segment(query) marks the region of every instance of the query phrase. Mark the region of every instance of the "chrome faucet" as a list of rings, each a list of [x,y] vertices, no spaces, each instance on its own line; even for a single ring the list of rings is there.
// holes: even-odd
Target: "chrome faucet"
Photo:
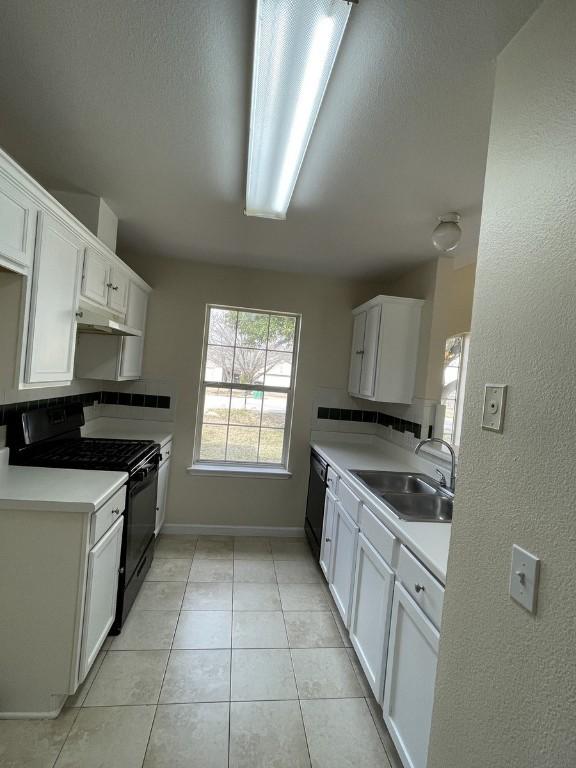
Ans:
[[[439,443],[447,448],[451,456],[451,472],[449,489],[453,494],[455,491],[456,467],[456,457],[454,449],[451,444],[444,440],[439,438],[434,437],[421,440],[416,447],[414,451],[416,455],[419,454],[421,448],[426,444],[435,442]],[[445,485],[445,478],[444,483]]]

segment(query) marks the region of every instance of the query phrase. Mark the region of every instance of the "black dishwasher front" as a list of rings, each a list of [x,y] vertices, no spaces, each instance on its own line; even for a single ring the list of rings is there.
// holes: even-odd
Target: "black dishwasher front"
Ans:
[[[318,559],[320,553],[322,532],[324,515],[324,507],[326,490],[327,466],[326,462],[312,449],[310,461],[310,472],[306,511],[305,530],[310,546]]]

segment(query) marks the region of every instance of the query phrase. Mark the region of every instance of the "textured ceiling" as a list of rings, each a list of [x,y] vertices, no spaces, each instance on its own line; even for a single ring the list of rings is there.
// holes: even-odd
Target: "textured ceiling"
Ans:
[[[88,192],[105,198],[120,218],[119,249],[231,264],[360,276],[398,272],[435,255],[429,238],[437,215],[454,209],[462,212],[464,235],[458,258],[463,262],[474,259],[477,244],[492,93],[494,58],[539,4],[539,0],[364,0],[352,9],[350,22],[285,223],[243,217],[254,0],[4,0],[0,6],[0,144],[47,187]]]

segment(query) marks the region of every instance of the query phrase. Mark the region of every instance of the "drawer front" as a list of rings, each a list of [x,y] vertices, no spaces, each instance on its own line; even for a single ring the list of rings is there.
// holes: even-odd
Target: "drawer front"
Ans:
[[[164,445],[161,449],[160,455],[161,455],[160,461],[160,465],[161,465],[170,458],[172,450],[172,440]]]
[[[340,478],[338,485],[338,491],[337,495],[344,509],[348,514],[356,523],[359,521],[360,509],[361,504],[360,500],[344,482]]]
[[[339,477],[335,471],[330,467],[328,467],[327,476],[327,481],[326,479],[327,486],[332,494],[337,497],[338,493],[338,487]]]
[[[398,543],[397,539],[379,519],[372,513],[368,507],[362,504],[360,511],[360,527],[363,534],[381,557],[390,565],[394,564],[394,559]]]
[[[435,578],[405,547],[401,545],[397,574],[403,584],[410,595],[420,607],[436,628],[440,630],[444,593],[444,588]]]
[[[101,507],[92,515],[90,531],[90,546],[96,544],[99,540],[121,515],[125,509],[126,497],[126,486],[124,486],[115,494]]]

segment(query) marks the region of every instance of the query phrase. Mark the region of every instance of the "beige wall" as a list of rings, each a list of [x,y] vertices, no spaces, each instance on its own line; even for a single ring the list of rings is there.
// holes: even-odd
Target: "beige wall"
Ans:
[[[499,58],[483,208],[457,500],[452,534],[430,750],[429,768],[571,768],[576,765],[576,514],[574,484],[576,417],[576,3],[572,0],[546,1]],[[533,617],[507,596],[512,543],[531,550],[543,560],[538,613]],[[501,382],[510,386],[504,433],[496,434],[479,429],[484,383]]]
[[[347,388],[351,326],[351,308],[381,292],[382,285],[267,271],[212,266],[169,259],[130,258],[126,260],[154,287],[150,302],[144,360],[144,377],[156,379],[174,379],[176,393],[175,444],[168,502],[168,522],[216,525],[303,526],[309,462],[309,438],[313,398],[315,387]],[[291,480],[199,477],[185,473],[192,457],[206,303],[219,303],[237,306],[302,313],[301,337],[290,460]]]
[[[427,303],[423,306],[421,333],[415,389],[415,398],[438,400],[441,392],[444,345],[447,337],[470,330],[474,286],[475,264],[455,269],[453,259],[446,257],[428,262],[409,272],[388,285],[387,291],[393,295],[425,299]]]

